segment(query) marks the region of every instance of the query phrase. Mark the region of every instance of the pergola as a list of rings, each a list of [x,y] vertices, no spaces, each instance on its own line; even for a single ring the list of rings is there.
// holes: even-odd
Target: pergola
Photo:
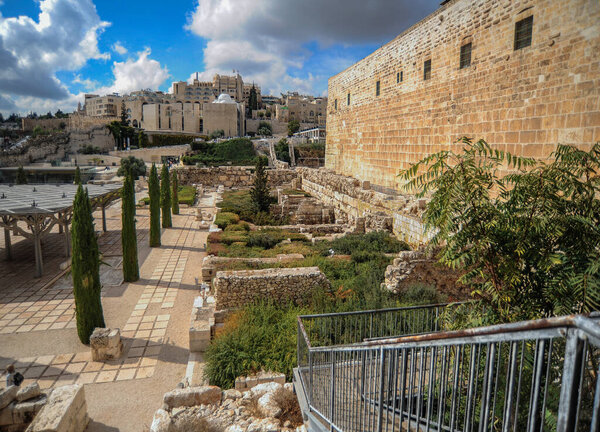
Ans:
[[[69,226],[72,216],[73,202],[78,186],[73,184],[30,184],[18,185],[0,184],[0,227],[4,228],[6,251],[6,256],[8,260],[12,259],[10,231],[15,235],[20,235],[33,240],[36,265],[36,277],[42,277],[43,265],[41,239],[50,232],[54,225],[58,224],[60,233],[64,233],[65,245],[65,256],[70,256],[70,245]],[[119,198],[122,185],[118,184],[92,185],[84,185],[88,190],[92,209],[102,208],[102,228],[106,233],[106,225],[105,208],[113,201]],[[25,223],[19,225],[19,221]]]

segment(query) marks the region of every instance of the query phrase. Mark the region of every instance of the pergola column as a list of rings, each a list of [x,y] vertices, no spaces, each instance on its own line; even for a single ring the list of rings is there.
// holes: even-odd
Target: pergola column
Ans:
[[[71,255],[71,251],[70,236],[68,222],[65,222],[64,225],[65,246],[65,256],[68,257]]]
[[[12,260],[12,251],[11,244],[10,231],[8,228],[4,228],[5,248],[6,256],[6,260]]]
[[[34,232],[33,239],[34,244],[35,264],[36,264],[35,277],[38,278],[42,276],[43,272],[43,258],[41,244],[41,234],[38,232]]]

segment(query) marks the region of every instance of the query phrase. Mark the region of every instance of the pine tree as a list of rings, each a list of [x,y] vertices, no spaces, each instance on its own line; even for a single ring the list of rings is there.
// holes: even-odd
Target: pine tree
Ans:
[[[268,185],[268,179],[265,167],[265,158],[259,158],[257,162],[254,182],[251,191],[251,198],[256,209],[260,212],[269,212],[271,200]]]
[[[160,189],[162,213],[162,228],[168,228],[172,227],[171,210],[171,198],[170,177],[168,169],[166,162],[162,167],[161,174],[161,184]]]
[[[28,183],[26,174],[23,168],[23,166],[19,166],[17,171],[16,180],[16,184],[26,184]]]
[[[249,107],[250,111],[259,109],[258,108],[258,101],[257,92],[255,86],[253,85],[250,91],[249,98]]]
[[[89,196],[86,190],[79,184],[73,205],[72,230],[72,254],[71,267],[76,314],[77,330],[80,341],[85,344],[89,344],[89,338],[96,327],[105,327],[101,299],[101,287],[99,271],[100,260],[97,239],[95,233]]]
[[[123,276],[125,282],[131,282],[139,280],[139,274],[135,218],[135,197],[134,182],[131,173],[127,173],[122,191],[122,230],[121,234],[122,239],[123,261]]]
[[[161,245],[160,210],[160,189],[157,171],[155,164],[152,165],[148,182],[150,205],[150,232],[149,243],[150,247],[157,247]]]
[[[76,167],[76,168],[74,180],[74,184],[78,185],[81,184],[82,184],[81,178],[81,174],[79,166]]]
[[[172,214],[178,215],[179,213],[178,191],[178,182],[177,175],[176,171],[173,171],[172,176]]]

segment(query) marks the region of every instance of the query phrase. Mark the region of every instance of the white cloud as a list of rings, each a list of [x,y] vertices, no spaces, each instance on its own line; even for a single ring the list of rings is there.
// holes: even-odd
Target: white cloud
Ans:
[[[98,83],[95,81],[90,79],[86,79],[82,78],[80,74],[76,74],[73,80],[72,79],[72,83],[76,84],[80,84],[87,90],[91,89],[98,86]]]
[[[203,76],[210,76],[216,72],[225,73],[234,69],[239,70],[246,80],[254,80],[265,87],[262,93],[276,93],[286,89],[308,92],[314,91],[314,85],[326,77],[318,77],[304,71],[303,77],[293,76],[289,70],[304,69],[310,52],[302,46],[315,42],[322,48],[338,45],[378,43],[389,40],[439,6],[439,0],[424,0],[417,2],[406,0],[313,0],[257,0],[250,2],[246,0],[198,0],[196,8],[189,18],[186,28],[195,34],[208,40],[204,53],[204,60],[207,73]],[[340,59],[339,64],[331,63],[326,72],[333,74],[342,70],[336,68],[349,63]]]
[[[11,17],[0,16],[0,96],[18,109],[26,111],[31,109],[24,104],[37,103],[39,107],[46,106],[39,101],[48,99],[59,105],[73,97],[64,84],[57,79],[56,71],[78,70],[90,59],[108,60],[111,56],[98,50],[98,37],[110,23],[100,20],[92,0],[42,0],[39,2],[40,12],[37,21],[27,16]]]
[[[117,41],[112,47],[113,51],[114,51],[121,55],[125,55],[128,51],[121,43],[122,42]]]
[[[114,81],[111,85],[95,89],[94,93],[100,94],[121,93],[121,94],[146,88],[156,89],[166,81],[170,76],[169,72],[166,66],[164,67],[157,61],[150,58],[151,50],[147,48],[143,51],[138,53],[137,59],[128,59],[123,62],[114,62],[112,69],[114,76]]]

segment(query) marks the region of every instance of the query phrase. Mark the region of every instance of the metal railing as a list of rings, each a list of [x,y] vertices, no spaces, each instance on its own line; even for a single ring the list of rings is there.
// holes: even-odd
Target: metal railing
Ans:
[[[422,308],[415,308],[317,316],[302,316],[298,318],[298,372],[309,408],[327,429],[334,431],[447,431],[451,432],[516,431],[550,431],[567,432],[600,430],[600,327],[597,317],[569,316],[456,331],[438,331],[441,305],[435,305],[425,314]],[[390,324],[390,314],[413,321],[405,324]],[[369,340],[384,337],[384,328],[391,329],[393,338]],[[417,312],[428,318],[415,325]],[[404,327],[411,335],[398,333]],[[356,330],[358,335],[352,337],[350,329]],[[425,333],[428,324],[432,330]]]

